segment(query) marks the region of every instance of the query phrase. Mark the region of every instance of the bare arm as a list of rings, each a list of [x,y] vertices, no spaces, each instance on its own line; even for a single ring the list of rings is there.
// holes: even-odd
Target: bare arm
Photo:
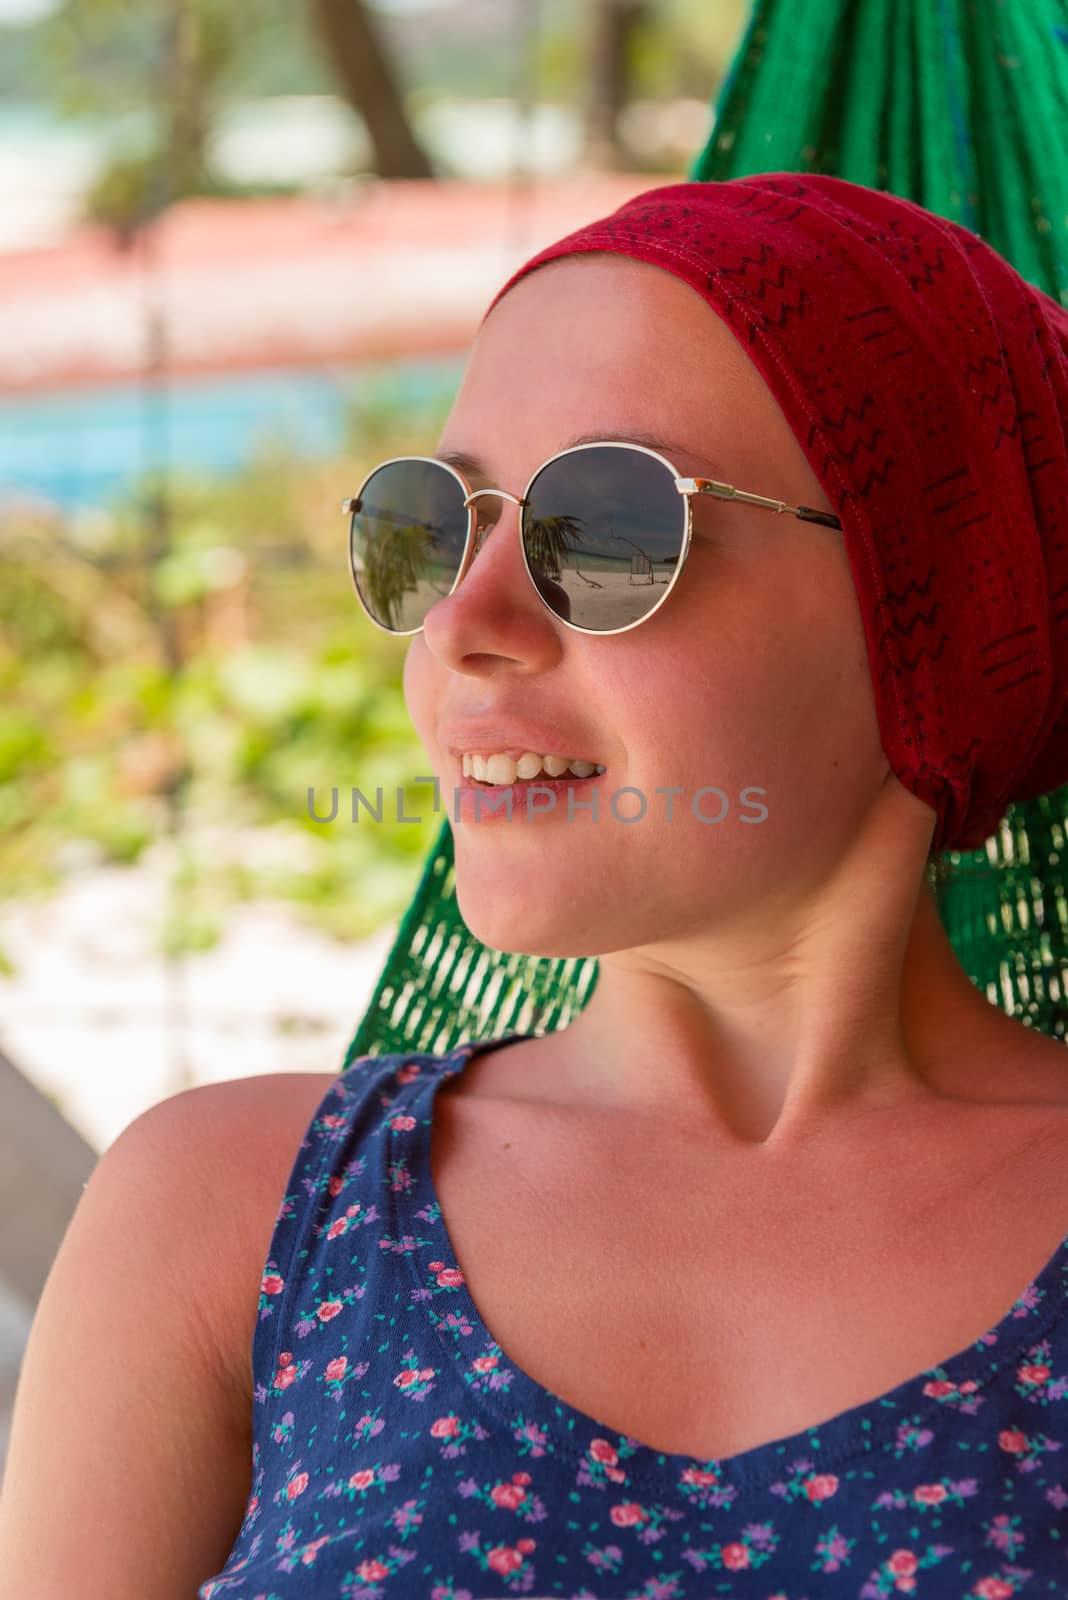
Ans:
[[[0,1600],[147,1600],[190,1600],[203,1580],[223,1566],[244,1517],[251,1476],[251,1375],[242,1394],[242,1361],[234,1336],[251,1337],[260,1265],[249,1251],[248,1211],[241,1208],[241,1174],[249,1159],[234,1156],[248,1141],[247,1113],[258,1085],[245,1081],[194,1088],[141,1115],[101,1157],[75,1211],[40,1298],[21,1369],[0,1503]]]

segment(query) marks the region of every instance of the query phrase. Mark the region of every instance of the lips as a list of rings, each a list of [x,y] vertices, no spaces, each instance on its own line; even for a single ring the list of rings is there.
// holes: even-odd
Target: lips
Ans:
[[[588,760],[598,765],[606,765],[597,753],[598,739],[594,732],[567,725],[563,722],[538,721],[498,716],[465,719],[457,717],[443,722],[439,728],[439,743],[461,763],[464,754],[507,754],[517,759],[525,752]]]

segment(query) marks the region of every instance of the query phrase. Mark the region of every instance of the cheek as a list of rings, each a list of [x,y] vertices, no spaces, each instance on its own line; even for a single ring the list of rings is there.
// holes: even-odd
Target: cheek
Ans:
[[[822,810],[829,820],[847,827],[864,812],[887,769],[880,738],[865,642],[851,593],[838,604],[796,612],[788,621],[766,633],[746,655],[745,670],[737,675],[727,733],[728,746],[745,765],[761,766],[777,796],[788,797],[804,816]]]
[[[431,658],[421,634],[414,636],[410,642],[405,657],[402,676],[403,693],[408,713],[417,734],[428,754],[431,754],[434,710]]]
[[[785,584],[774,594],[764,584],[756,601],[752,593],[724,595],[722,606],[704,607],[673,635],[670,649],[659,649],[657,640],[648,638],[644,656],[621,662],[617,683],[622,727],[648,730],[640,752],[632,747],[631,770],[648,766],[650,782],[685,786],[688,791],[712,784],[727,792],[732,808],[744,807],[743,788],[766,788],[763,804],[789,807],[802,817],[823,806],[845,824],[865,807],[886,773],[863,634],[852,594],[809,592],[807,606]]]

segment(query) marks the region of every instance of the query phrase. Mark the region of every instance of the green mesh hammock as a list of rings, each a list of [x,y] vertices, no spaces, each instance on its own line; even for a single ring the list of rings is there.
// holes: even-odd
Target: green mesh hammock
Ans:
[[[711,135],[686,177],[711,182],[776,170],[827,173],[896,193],[979,232],[1029,280],[1068,305],[1068,0],[762,0],[758,0],[716,105]],[[365,1013],[344,1056],[447,1051],[464,1041],[563,1028],[580,1012],[597,983],[597,958],[548,959],[492,950],[469,933],[454,897],[452,825],[445,820]],[[1068,1036],[1068,791],[1068,787],[1010,807],[995,833],[974,852],[946,852],[927,867],[941,918],[961,965],[992,1003],[1052,1037]]]

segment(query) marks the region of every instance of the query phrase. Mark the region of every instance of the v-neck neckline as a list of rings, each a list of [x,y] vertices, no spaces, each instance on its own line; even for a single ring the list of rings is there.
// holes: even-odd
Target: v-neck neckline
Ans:
[[[422,1300],[457,1363],[465,1382],[496,1420],[535,1438],[550,1435],[553,1450],[596,1473],[613,1461],[630,1477],[669,1483],[715,1481],[725,1486],[759,1485],[775,1477],[791,1462],[811,1458],[823,1465],[872,1449],[902,1427],[924,1428],[940,1409],[973,1414],[981,1403],[982,1391],[1023,1348],[1042,1340],[1068,1305],[1068,1235],[1000,1319],[976,1341],[873,1398],[850,1407],[820,1423],[724,1457],[699,1458],[684,1453],[660,1451],[577,1408],[534,1379],[513,1360],[488,1329],[464,1279],[433,1180],[430,1157],[435,1096],[442,1083],[462,1072],[474,1057],[539,1035],[519,1032],[457,1046],[444,1056],[416,1055],[410,1059],[430,1069],[413,1075],[394,1099],[394,1117],[406,1101],[416,1125],[402,1132],[390,1122],[394,1160],[404,1162],[411,1183],[399,1186],[400,1232],[418,1237],[426,1221],[438,1229],[433,1261],[424,1265],[425,1251],[405,1251],[417,1288],[416,1300]],[[468,1350],[497,1361],[486,1369],[486,1381],[471,1385]]]

